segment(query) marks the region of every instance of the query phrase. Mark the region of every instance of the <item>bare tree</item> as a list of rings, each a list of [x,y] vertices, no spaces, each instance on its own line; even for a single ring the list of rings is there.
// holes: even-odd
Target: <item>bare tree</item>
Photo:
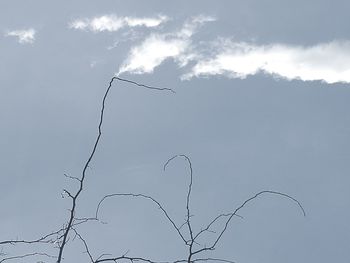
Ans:
[[[62,197],[68,197],[71,201],[67,221],[60,227],[50,233],[46,233],[34,239],[16,239],[0,241],[0,263],[5,262],[29,258],[34,258],[43,262],[55,260],[55,262],[60,263],[64,260],[65,249],[71,239],[77,239],[81,241],[84,246],[90,262],[94,263],[105,262],[117,262],[123,260],[134,262],[141,261],[151,263],[176,263],[185,262],[190,263],[202,261],[214,261],[232,263],[233,261],[216,257],[206,257],[207,253],[214,251],[230,224],[233,217],[240,217],[239,212],[250,202],[262,195],[268,194],[286,198],[297,204],[305,217],[305,212],[300,202],[291,196],[281,192],[268,190],[259,192],[247,199],[243,201],[241,205],[229,212],[220,214],[210,220],[208,224],[202,227],[200,231],[195,232],[193,226],[191,219],[192,215],[191,210],[191,197],[193,181],[193,174],[192,163],[190,159],[187,155],[176,155],[166,161],[163,167],[165,171],[168,166],[175,158],[183,158],[187,163],[189,171],[189,182],[186,197],[186,211],[185,222],[179,224],[173,220],[163,205],[152,196],[140,193],[114,193],[106,195],[99,201],[96,210],[95,215],[91,217],[77,217],[76,212],[79,205],[80,195],[84,190],[87,174],[87,170],[96,153],[98,147],[102,136],[102,129],[107,98],[113,85],[114,81],[123,82],[147,89],[157,91],[162,91],[174,93],[176,92],[169,88],[163,88],[145,85],[126,79],[115,76],[111,78],[103,97],[102,102],[97,130],[97,136],[93,144],[92,150],[83,166],[80,177],[65,174],[66,177],[77,183],[78,187],[76,191],[63,190]],[[94,256],[88,242],[78,230],[77,227],[92,221],[100,222],[99,215],[105,200],[117,197],[126,197],[144,199],[151,202],[161,210],[164,217],[182,241],[188,252],[185,258],[181,258],[174,261],[155,261],[147,258],[139,257],[131,257],[126,254],[115,256],[108,254],[103,254],[98,256]],[[200,244],[199,239],[204,236],[208,232],[212,232],[212,226],[221,220],[223,220],[222,226],[220,231],[216,233],[216,237],[209,246]],[[32,247],[32,251],[27,253],[11,255],[6,252],[9,246],[23,245]],[[55,249],[56,253],[52,254],[45,252],[50,248]]]

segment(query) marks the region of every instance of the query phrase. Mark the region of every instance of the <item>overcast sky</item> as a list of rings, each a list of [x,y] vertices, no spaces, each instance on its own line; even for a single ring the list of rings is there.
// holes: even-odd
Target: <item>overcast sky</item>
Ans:
[[[164,173],[163,164],[175,154],[187,154],[193,164],[192,221],[197,231],[218,214],[230,212],[255,193],[264,190],[282,191],[302,202],[307,214],[305,218],[296,204],[285,198],[265,195],[240,211],[242,218],[235,218],[215,251],[204,256],[225,258],[240,263],[348,262],[350,258],[350,179],[349,175],[350,141],[350,43],[349,17],[350,2],[343,0],[286,1],[282,0],[210,1],[135,1],[38,1],[0,1],[0,163],[1,167],[0,202],[0,240],[19,238],[31,239],[62,226],[68,218],[69,198],[60,198],[63,188],[74,190],[76,185],[63,175],[79,176],[95,141],[102,98],[111,78],[117,76],[153,86],[170,88],[177,92],[152,91],[124,83],[115,82],[107,99],[102,139],[88,173],[85,188],[77,212],[80,217],[93,216],[98,201],[107,193],[132,192],[151,195],[161,201],[178,225],[182,224],[186,214],[186,192],[189,181],[187,163],[180,158],[173,161]],[[128,251],[128,256],[142,256],[161,261],[184,258],[186,248],[157,207],[145,201],[121,198],[108,200],[103,206],[100,215],[108,224],[90,224],[80,229],[94,254],[110,253],[118,257]],[[64,262],[87,262],[88,257],[79,241],[69,243]],[[19,246],[5,252],[16,254],[28,252],[30,248]],[[214,232],[201,239],[203,245],[213,240]],[[38,262],[33,257],[22,262]]]

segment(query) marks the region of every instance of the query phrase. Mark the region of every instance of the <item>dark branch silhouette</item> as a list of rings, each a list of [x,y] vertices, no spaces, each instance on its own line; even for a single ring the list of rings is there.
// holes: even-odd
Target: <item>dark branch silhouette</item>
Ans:
[[[177,232],[181,239],[187,244],[187,242],[186,240],[182,234],[179,227],[178,227],[174,221],[169,215],[168,213],[159,202],[155,199],[153,197],[142,194],[122,193],[117,193],[113,194],[107,195],[102,198],[98,204],[95,215],[96,219],[98,219],[98,215],[100,208],[102,204],[106,199],[119,196],[136,197],[150,200],[157,205],[159,209],[161,209],[166,218]]]
[[[130,80],[121,78],[117,76],[111,77],[111,79],[102,99],[102,103],[98,125],[98,133],[89,156],[83,167],[81,177],[77,177],[64,174],[65,177],[77,181],[79,185],[78,189],[74,194],[66,189],[62,192],[71,199],[72,203],[69,213],[69,217],[67,223],[63,227],[56,231],[45,235],[39,238],[31,240],[17,240],[19,239],[0,241],[0,245],[28,244],[27,245],[44,243],[47,244],[53,244],[58,245],[58,250],[57,263],[61,263],[63,256],[65,247],[68,243],[70,231],[73,231],[73,227],[97,219],[95,218],[76,218],[75,216],[78,199],[84,188],[87,170],[96,152],[102,135],[102,127],[105,113],[106,101],[112,87],[113,82],[116,81],[124,82],[144,88],[159,91],[168,91],[174,93],[176,92],[169,88],[161,88],[138,83]],[[35,252],[33,253],[0,259],[0,262],[33,256],[44,255],[44,254]],[[76,231],[74,231],[77,236],[80,237]],[[0,253],[0,257],[6,254]],[[63,193],[61,197],[64,197]]]
[[[104,196],[100,201],[97,206],[95,217],[97,218],[102,205],[105,200],[114,197],[138,197],[152,202],[158,206],[162,211],[166,218],[177,232],[184,243],[188,248],[187,259],[181,259],[175,262],[185,262],[190,263],[202,261],[213,261],[233,263],[233,261],[224,259],[208,257],[209,258],[196,258],[202,253],[215,250],[222,237],[226,231],[234,216],[243,218],[237,213],[249,203],[262,195],[267,194],[280,196],[288,199],[297,204],[303,215],[306,216],[305,210],[299,201],[291,196],[282,192],[267,190],[259,192],[242,202],[242,204],[236,208],[233,212],[220,214],[210,221],[211,222],[195,234],[193,230],[190,219],[191,217],[190,200],[193,182],[193,175],[192,162],[188,156],[181,154],[182,155],[177,155],[167,160],[163,167],[164,171],[165,171],[170,162],[177,158],[181,157],[185,159],[189,166],[190,181],[188,185],[188,189],[186,199],[186,222],[178,227],[174,220],[170,218],[169,214],[161,204],[151,196],[139,193],[115,193]],[[197,240],[204,232],[211,232],[218,235],[217,236],[211,246],[203,246],[198,243]],[[227,218],[223,225],[222,229],[218,234],[210,230],[213,224],[222,218]],[[183,234],[181,230],[184,225],[187,225],[187,235]],[[201,248],[195,249],[195,245],[199,246]],[[110,258],[109,261],[112,261],[116,258]],[[98,263],[102,261],[94,261]]]
[[[0,241],[0,245],[4,245],[11,244],[9,245],[20,244],[25,244],[44,243],[53,243],[57,241],[57,235],[62,232],[62,229],[59,229],[59,230],[42,236],[42,237],[36,239],[30,240],[17,240],[19,239],[12,240],[8,240]]]
[[[117,80],[133,84],[137,86],[153,90],[164,91],[169,91],[173,93],[177,93],[172,89],[171,88],[157,87],[151,86],[138,83],[137,82],[126,79],[124,79],[116,76],[112,78],[112,82],[113,80]]]
[[[86,172],[95,154],[102,135],[102,128],[104,117],[106,100],[111,89],[112,85],[115,80],[129,83],[148,89],[162,91],[170,91],[176,93],[172,89],[166,88],[161,88],[140,84],[136,82],[130,80],[119,78],[121,77],[114,76],[110,81],[102,100],[102,105],[100,113],[100,117],[98,127],[98,134],[94,144],[91,152],[83,168],[81,178],[76,178],[79,182],[79,188],[75,194],[70,193],[68,190],[64,189],[64,191],[72,200],[72,205],[70,210],[70,214],[68,222],[64,232],[62,242],[59,248],[57,263],[59,263],[62,261],[62,257],[69,233],[70,233],[75,217],[75,213],[78,199],[83,189],[86,176]]]
[[[66,247],[70,240],[78,239],[83,245],[90,262],[94,263],[128,261],[131,263],[139,262],[150,263],[191,263],[204,261],[213,261],[225,263],[235,263],[234,261],[215,257],[203,257],[204,252],[212,252],[216,248],[230,224],[233,217],[243,218],[238,213],[249,203],[261,196],[266,194],[283,197],[297,204],[304,216],[306,215],[303,207],[299,201],[291,196],[282,192],[267,190],[259,192],[242,202],[242,204],[230,212],[220,214],[215,217],[206,225],[196,232],[193,227],[191,209],[191,198],[193,182],[193,169],[191,159],[186,155],[182,154],[174,156],[167,160],[163,167],[164,172],[172,161],[177,158],[183,158],[186,162],[188,166],[190,179],[188,184],[186,196],[186,209],[185,222],[179,225],[170,216],[168,212],[162,204],[150,195],[139,193],[114,193],[105,196],[98,202],[94,217],[77,217],[76,214],[79,198],[84,189],[87,176],[87,170],[95,155],[99,145],[102,135],[102,129],[104,118],[106,102],[114,81],[123,82],[147,89],[159,91],[165,91],[175,93],[175,91],[169,88],[163,88],[145,85],[126,79],[116,76],[112,77],[106,90],[103,96],[102,101],[97,129],[97,136],[93,144],[92,150],[83,166],[80,177],[64,174],[64,176],[78,183],[78,189],[74,192],[64,189],[61,197],[67,197],[71,200],[71,204],[67,221],[58,230],[45,234],[38,238],[34,239],[17,239],[0,241],[1,250],[0,255],[0,263],[10,261],[28,258],[39,258],[55,259],[56,263],[62,263]],[[78,230],[78,226],[93,221],[97,221],[103,223],[99,218],[103,204],[107,200],[115,197],[130,197],[149,201],[154,204],[161,210],[164,217],[188,249],[185,257],[174,261],[156,261],[142,257],[131,257],[126,254],[119,256],[115,256],[108,254],[103,254],[96,257],[93,254],[88,242]],[[27,245],[50,245],[57,250],[57,256],[53,256],[48,253],[36,252],[19,254],[11,256],[3,252],[4,247],[18,244]],[[203,246],[197,241],[205,232],[210,232],[216,236],[210,246]],[[224,221],[221,226],[221,230],[217,233],[212,230],[213,224],[219,224],[224,218]]]
[[[189,232],[191,240],[193,240],[194,242],[193,235],[193,231],[191,226],[190,217],[191,217],[190,212],[190,198],[192,189],[193,179],[193,173],[192,164],[190,159],[188,156],[181,154],[183,155],[176,155],[171,158],[164,164],[163,169],[165,171],[169,163],[176,158],[183,157],[188,162],[190,173],[190,181],[188,187],[187,197],[186,200],[186,209],[187,213],[186,216],[186,220],[185,224],[187,225]],[[190,250],[192,249],[193,243],[186,243],[190,246]]]

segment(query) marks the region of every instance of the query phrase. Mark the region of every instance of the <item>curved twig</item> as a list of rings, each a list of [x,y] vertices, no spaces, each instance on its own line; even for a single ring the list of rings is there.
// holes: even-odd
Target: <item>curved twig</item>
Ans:
[[[224,217],[228,217],[232,215],[232,213],[223,214],[225,213],[221,214],[215,217],[206,227],[202,229],[196,234],[194,238],[195,240],[203,233],[207,231],[210,231],[211,226],[217,221],[221,218]],[[242,219],[243,217],[239,215],[235,214],[234,216],[238,217]]]
[[[193,253],[193,254],[197,254],[202,252],[204,251],[211,250],[215,249],[216,246],[227,229],[227,228],[233,217],[234,216],[246,205],[261,195],[265,194],[269,194],[282,196],[287,198],[291,200],[297,204],[305,217],[306,213],[303,207],[299,201],[291,196],[287,194],[280,192],[268,190],[264,190],[257,193],[253,196],[247,199],[238,207],[232,212],[225,224],[224,227],[214,242],[210,247],[206,247],[198,250]]]
[[[176,155],[167,160],[163,167],[164,172],[165,171],[170,162],[174,160],[176,158],[180,158],[180,157],[184,158],[187,162],[189,166],[190,172],[190,182],[189,182],[187,195],[186,202],[186,209],[187,213],[186,218],[186,222],[185,222],[188,228],[191,240],[192,245],[194,242],[193,232],[190,220],[191,215],[190,212],[190,200],[192,188],[193,180],[193,171],[192,164],[190,159],[187,155],[181,154],[180,155]]]
[[[182,234],[179,227],[178,227],[174,221],[169,215],[168,213],[160,203],[155,199],[153,197],[142,194],[124,193],[113,193],[115,194],[110,194],[103,197],[98,204],[95,215],[96,219],[98,219],[98,214],[101,206],[104,201],[108,198],[110,198],[120,196],[136,197],[146,199],[151,201],[157,205],[159,209],[161,209],[163,213],[167,219],[171,224],[178,234],[183,241],[187,244],[187,242],[183,235]]]

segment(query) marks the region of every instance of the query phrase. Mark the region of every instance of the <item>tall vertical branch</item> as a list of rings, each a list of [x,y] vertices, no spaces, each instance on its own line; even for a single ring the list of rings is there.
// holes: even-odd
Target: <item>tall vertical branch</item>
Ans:
[[[193,171],[192,164],[190,159],[187,155],[181,154],[180,155],[176,155],[169,159],[168,160],[164,165],[163,169],[166,170],[168,164],[176,158],[182,157],[186,160],[189,166],[190,174],[190,181],[188,187],[187,195],[186,200],[186,212],[187,212],[186,216],[186,220],[185,224],[187,225],[189,233],[190,239],[187,243],[189,247],[189,252],[188,263],[192,262],[191,261],[191,257],[194,243],[195,243],[195,239],[194,237],[190,219],[191,218],[190,207],[190,199],[192,190],[193,178]]]
[[[115,80],[132,84],[141,87],[148,89],[154,90],[165,91],[170,91],[174,93],[176,92],[169,88],[161,88],[142,84],[126,79],[121,78],[114,75],[110,81],[108,86],[105,92],[102,100],[102,104],[100,112],[100,116],[98,126],[98,134],[95,141],[91,152],[88,158],[83,167],[82,174],[80,178],[78,178],[79,184],[79,188],[75,194],[70,193],[67,189],[64,190],[72,200],[72,205],[70,211],[69,219],[63,235],[63,239],[59,248],[57,263],[61,263],[64,250],[67,243],[67,239],[72,227],[74,221],[77,203],[77,201],[83,189],[86,176],[86,172],[95,154],[102,135],[102,128],[104,117],[106,100],[111,89],[112,85]]]
[[[50,244],[58,248],[58,255],[53,258],[57,258],[57,263],[61,263],[63,259],[64,250],[70,238],[71,231],[73,231],[76,236],[80,237],[74,227],[85,223],[91,220],[97,220],[97,216],[92,218],[76,218],[75,216],[79,197],[83,191],[87,174],[87,170],[95,155],[102,136],[102,128],[103,124],[107,98],[113,85],[114,81],[122,82],[150,90],[165,91],[175,93],[175,91],[169,88],[156,87],[143,84],[130,80],[116,76],[112,77],[104,94],[102,100],[102,104],[100,110],[99,120],[97,128],[98,132],[91,151],[86,161],[83,166],[82,172],[80,177],[72,176],[65,174],[66,177],[75,181],[78,182],[78,189],[73,193],[63,188],[63,193],[71,199],[71,206],[69,210],[69,216],[66,223],[56,231],[51,232],[35,239],[12,239],[0,241],[1,250],[0,255],[1,256],[0,261],[1,262],[23,258],[48,255],[48,254],[36,252],[26,254],[11,256],[7,256],[3,251],[3,247],[6,246],[20,244],[26,245],[45,244]],[[165,209],[164,211],[167,216]],[[170,216],[169,219],[171,221]]]

